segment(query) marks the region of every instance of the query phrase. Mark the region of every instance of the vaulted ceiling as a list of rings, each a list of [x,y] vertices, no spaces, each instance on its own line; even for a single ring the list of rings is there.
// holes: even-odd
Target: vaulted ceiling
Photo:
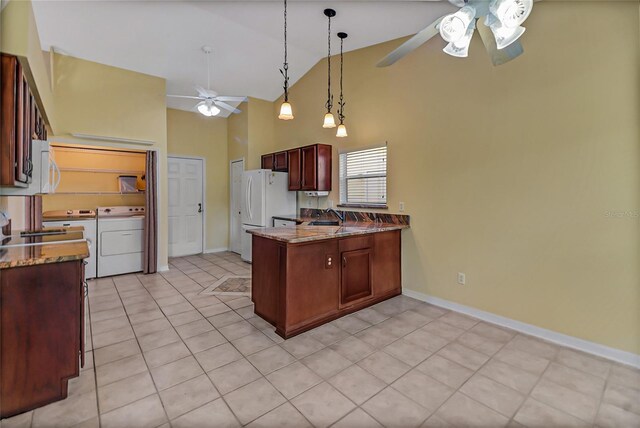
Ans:
[[[206,58],[200,48],[206,44],[213,48],[211,59],[211,88],[221,94],[249,96],[274,101],[282,92],[282,80],[279,72],[283,59],[283,1],[89,1],[35,0],[34,10],[43,49],[53,47],[63,53],[87,60],[166,78],[168,94],[195,94],[194,85],[207,86]],[[329,6],[338,12],[332,23],[332,52],[337,52],[339,40],[335,35],[339,30],[349,33],[344,50],[353,50],[415,33],[440,16],[454,9],[447,1],[341,1],[325,2],[288,0],[290,82],[293,84],[327,53],[327,20],[322,11]],[[167,106],[190,111],[195,103],[189,100],[167,99]]]

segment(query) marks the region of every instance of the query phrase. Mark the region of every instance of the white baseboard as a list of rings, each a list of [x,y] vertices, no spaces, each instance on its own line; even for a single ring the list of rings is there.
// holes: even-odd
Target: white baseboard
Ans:
[[[582,339],[560,333],[508,318],[436,297],[411,290],[404,289],[403,294],[410,297],[438,306],[458,312],[492,323],[554,343],[638,368],[640,368],[640,355],[610,347]]]
[[[161,265],[163,266],[159,266],[157,269],[158,272],[164,272],[169,271],[169,266],[167,265]]]
[[[205,254],[215,253],[219,252],[223,252],[228,251],[228,247],[219,247],[221,248],[206,249],[202,252]]]

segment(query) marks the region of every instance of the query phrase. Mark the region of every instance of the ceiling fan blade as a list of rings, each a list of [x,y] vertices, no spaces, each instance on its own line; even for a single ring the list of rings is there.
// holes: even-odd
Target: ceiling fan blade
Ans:
[[[218,95],[217,94],[217,93],[211,90],[202,88],[201,86],[196,86],[194,87],[198,93],[200,97],[205,98],[212,98]]]
[[[507,47],[502,49],[498,49],[496,43],[495,38],[490,28],[484,25],[485,24],[478,19],[477,26],[477,30],[489,55],[494,66],[501,65],[517,57],[523,53],[523,48],[520,42],[516,41]]]
[[[377,63],[377,67],[385,67],[393,64],[435,36],[439,31],[438,26],[440,22],[444,17],[444,16],[435,20],[435,21],[398,47],[379,62]]]
[[[192,99],[200,100],[204,98],[200,97],[192,96],[178,95],[167,95],[167,97],[177,98]]]
[[[233,112],[231,113],[236,113],[236,114],[241,112],[242,111],[226,103],[222,102],[216,100],[215,102],[214,100],[214,104],[224,109]]]
[[[233,96],[216,96],[214,101],[218,101],[237,102],[243,102],[247,101],[247,97]]]

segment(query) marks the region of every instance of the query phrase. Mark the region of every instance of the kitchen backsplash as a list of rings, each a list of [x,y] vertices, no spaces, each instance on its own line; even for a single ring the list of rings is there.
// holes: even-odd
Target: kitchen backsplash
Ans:
[[[410,225],[410,215],[381,213],[369,212],[335,210],[343,214],[345,221],[360,222],[372,222],[379,221],[385,223]],[[312,208],[300,208],[300,217],[323,218],[331,219],[336,217],[333,213],[328,213],[323,210]]]

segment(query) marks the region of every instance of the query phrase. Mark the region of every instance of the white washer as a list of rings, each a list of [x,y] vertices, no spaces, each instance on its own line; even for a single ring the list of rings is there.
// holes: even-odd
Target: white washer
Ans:
[[[97,272],[98,277],[102,277],[142,271],[143,267],[144,213],[146,208],[138,206],[120,206],[116,207],[98,207],[98,233]]]
[[[64,210],[60,211],[48,211],[43,213],[43,227],[73,227],[80,226],[84,227],[84,237],[88,242],[90,255],[89,258],[85,259],[87,263],[85,267],[85,278],[89,279],[97,277],[97,233],[96,212],[93,210]]]

